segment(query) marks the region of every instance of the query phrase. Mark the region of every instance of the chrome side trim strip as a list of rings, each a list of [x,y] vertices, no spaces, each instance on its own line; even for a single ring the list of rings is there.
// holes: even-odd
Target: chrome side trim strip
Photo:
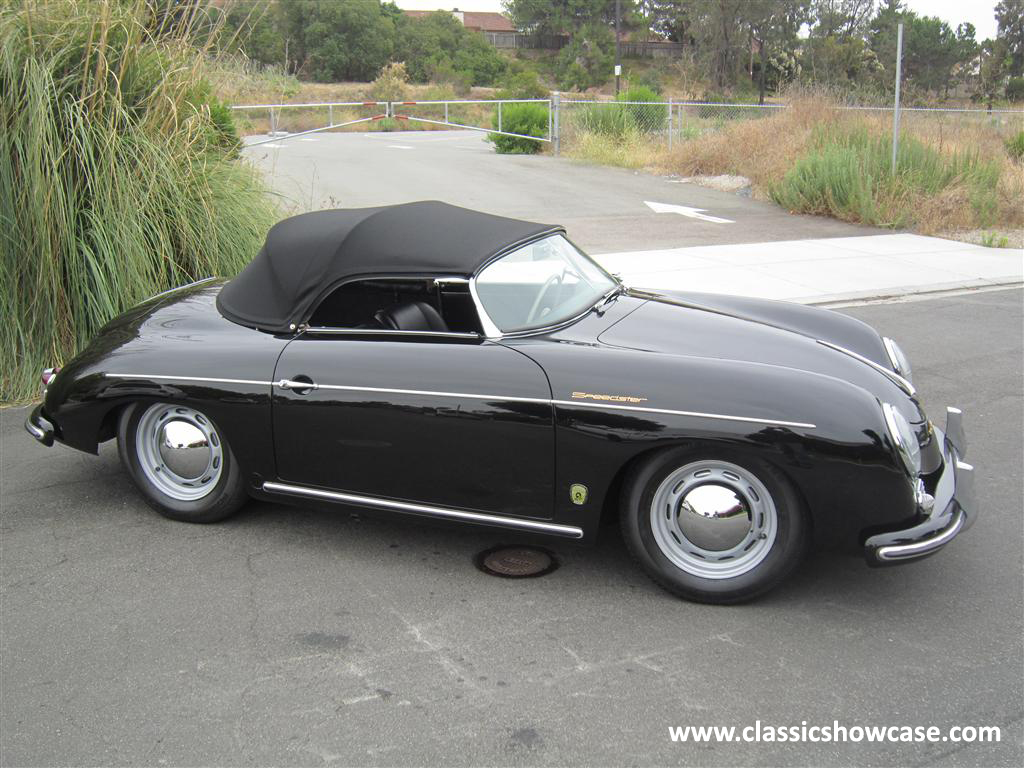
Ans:
[[[239,384],[262,385],[271,386],[274,382],[269,381],[225,378],[183,376],[146,374],[104,373],[105,378],[132,379],[155,379],[177,381],[218,383]]]
[[[637,406],[628,406],[577,401],[552,400],[552,404],[575,407],[620,410],[685,416],[690,417],[763,424],[810,429],[815,429],[816,425],[812,423],[805,423],[755,417],[748,417],[719,414]]]
[[[912,384],[906,379],[897,373],[851,350],[824,340],[818,339],[817,343],[845,354],[866,364],[880,372],[894,382],[910,396],[916,395],[916,391]]]
[[[554,402],[547,398],[533,398],[503,395],[421,390],[389,388],[381,388],[361,386],[335,385],[320,384],[319,389],[347,391],[359,391],[392,394],[414,395],[489,400],[496,400],[514,402],[536,403],[548,405]]]
[[[147,301],[168,295],[180,290],[209,282],[217,279],[216,275],[198,279],[198,280],[157,293],[145,300]]]
[[[262,488],[265,492],[313,498],[420,514],[472,523],[496,525],[504,527],[535,531],[578,539],[583,537],[583,530],[579,527],[483,513],[472,512],[423,504],[397,501],[275,482],[264,482]]]
[[[513,396],[508,395],[375,387],[309,383],[284,380],[275,382],[237,379],[192,377],[144,374],[114,374],[108,373],[104,375],[111,378],[141,378],[220,383],[233,383],[274,386],[286,389],[296,388],[424,396],[530,403],[549,405],[662,414],[809,429],[816,429],[816,424],[767,418],[742,416],[637,406],[630,406],[556,399]]]

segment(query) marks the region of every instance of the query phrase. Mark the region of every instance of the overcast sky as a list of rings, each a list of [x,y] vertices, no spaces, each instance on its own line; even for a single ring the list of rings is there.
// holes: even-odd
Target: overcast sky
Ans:
[[[960,22],[968,21],[976,27],[976,35],[979,42],[987,38],[995,37],[996,27],[993,15],[995,0],[905,0],[905,4],[919,15],[938,16],[955,29]],[[449,9],[456,7],[465,11],[502,11],[502,0],[449,0],[445,2],[441,0],[396,0],[400,8],[434,10],[440,8]]]

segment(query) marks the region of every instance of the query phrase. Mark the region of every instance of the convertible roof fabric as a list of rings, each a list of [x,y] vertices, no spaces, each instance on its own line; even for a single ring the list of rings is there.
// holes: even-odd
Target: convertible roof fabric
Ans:
[[[560,227],[500,217],[434,201],[424,201],[399,205],[371,208],[317,211],[285,219],[271,229],[259,254],[233,279],[225,285],[216,299],[219,312],[234,322],[272,332],[288,332],[306,320],[320,299],[340,284],[356,277],[438,275],[469,277],[496,254],[545,233],[565,231]]]

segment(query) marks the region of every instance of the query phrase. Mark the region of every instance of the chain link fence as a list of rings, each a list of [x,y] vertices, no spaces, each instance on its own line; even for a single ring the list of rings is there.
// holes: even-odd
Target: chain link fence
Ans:
[[[554,153],[571,152],[584,140],[596,136],[619,142],[640,143],[655,149],[670,148],[743,121],[764,119],[788,109],[788,105],[768,105],[666,100],[661,102],[577,99],[554,93],[551,99],[463,100],[386,102],[380,101],[289,104],[235,105],[238,128],[245,135],[261,134],[268,137],[249,144],[264,143],[326,131],[465,130],[516,136],[552,144]],[[953,108],[901,108],[901,133],[927,135],[941,143],[966,127],[982,129],[983,133],[1003,140],[1024,129],[1024,111]],[[534,122],[529,136],[524,136],[508,118],[521,104],[544,113]],[[839,106],[839,110],[892,122],[893,108],[870,106]]]
[[[578,143],[588,137],[603,136],[611,139],[639,141],[670,148],[681,142],[719,131],[738,121],[763,119],[788,109],[788,105],[766,104],[738,104],[686,101],[641,102],[561,98],[555,100],[556,123],[559,127],[556,138],[560,150],[571,152]],[[1004,140],[1024,128],[1024,111],[953,108],[900,108],[902,132],[930,134],[941,141],[943,132],[952,135],[968,126],[982,128]],[[892,122],[893,107],[855,106],[839,106],[839,111],[873,116]]]

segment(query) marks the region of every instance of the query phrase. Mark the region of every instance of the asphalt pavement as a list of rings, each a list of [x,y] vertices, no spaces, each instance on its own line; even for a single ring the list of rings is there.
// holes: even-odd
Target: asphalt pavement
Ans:
[[[574,240],[589,252],[601,253],[631,250],[879,234],[880,230],[821,217],[791,215],[773,204],[642,172],[584,164],[546,155],[497,155],[481,134],[467,131],[414,131],[390,133],[327,133],[291,138],[248,148],[243,151],[263,173],[285,207],[297,211],[334,207],[363,207],[435,199],[495,214],[564,225]],[[688,207],[702,216],[729,220],[728,225],[669,211],[655,214],[646,202]]]
[[[252,503],[227,523],[200,527],[168,521],[148,509],[121,469],[112,442],[96,457],[38,445],[22,430],[25,408],[0,411],[0,765],[23,765],[1020,765],[1024,762],[1022,609],[1022,293],[1017,289],[845,309],[899,340],[910,354],[927,410],[938,417],[947,403],[963,407],[982,516],[973,528],[935,557],[899,568],[871,571],[858,559],[818,553],[783,587],[753,604],[723,608],[684,603],[654,586],[633,566],[613,528],[592,550],[553,545],[561,567],[543,578],[521,581],[492,578],[473,567],[475,554],[502,541],[500,532],[440,530],[414,521],[364,521],[341,512]],[[672,743],[669,726],[755,724],[779,725],[997,725],[1003,729],[999,744],[832,744]]]

